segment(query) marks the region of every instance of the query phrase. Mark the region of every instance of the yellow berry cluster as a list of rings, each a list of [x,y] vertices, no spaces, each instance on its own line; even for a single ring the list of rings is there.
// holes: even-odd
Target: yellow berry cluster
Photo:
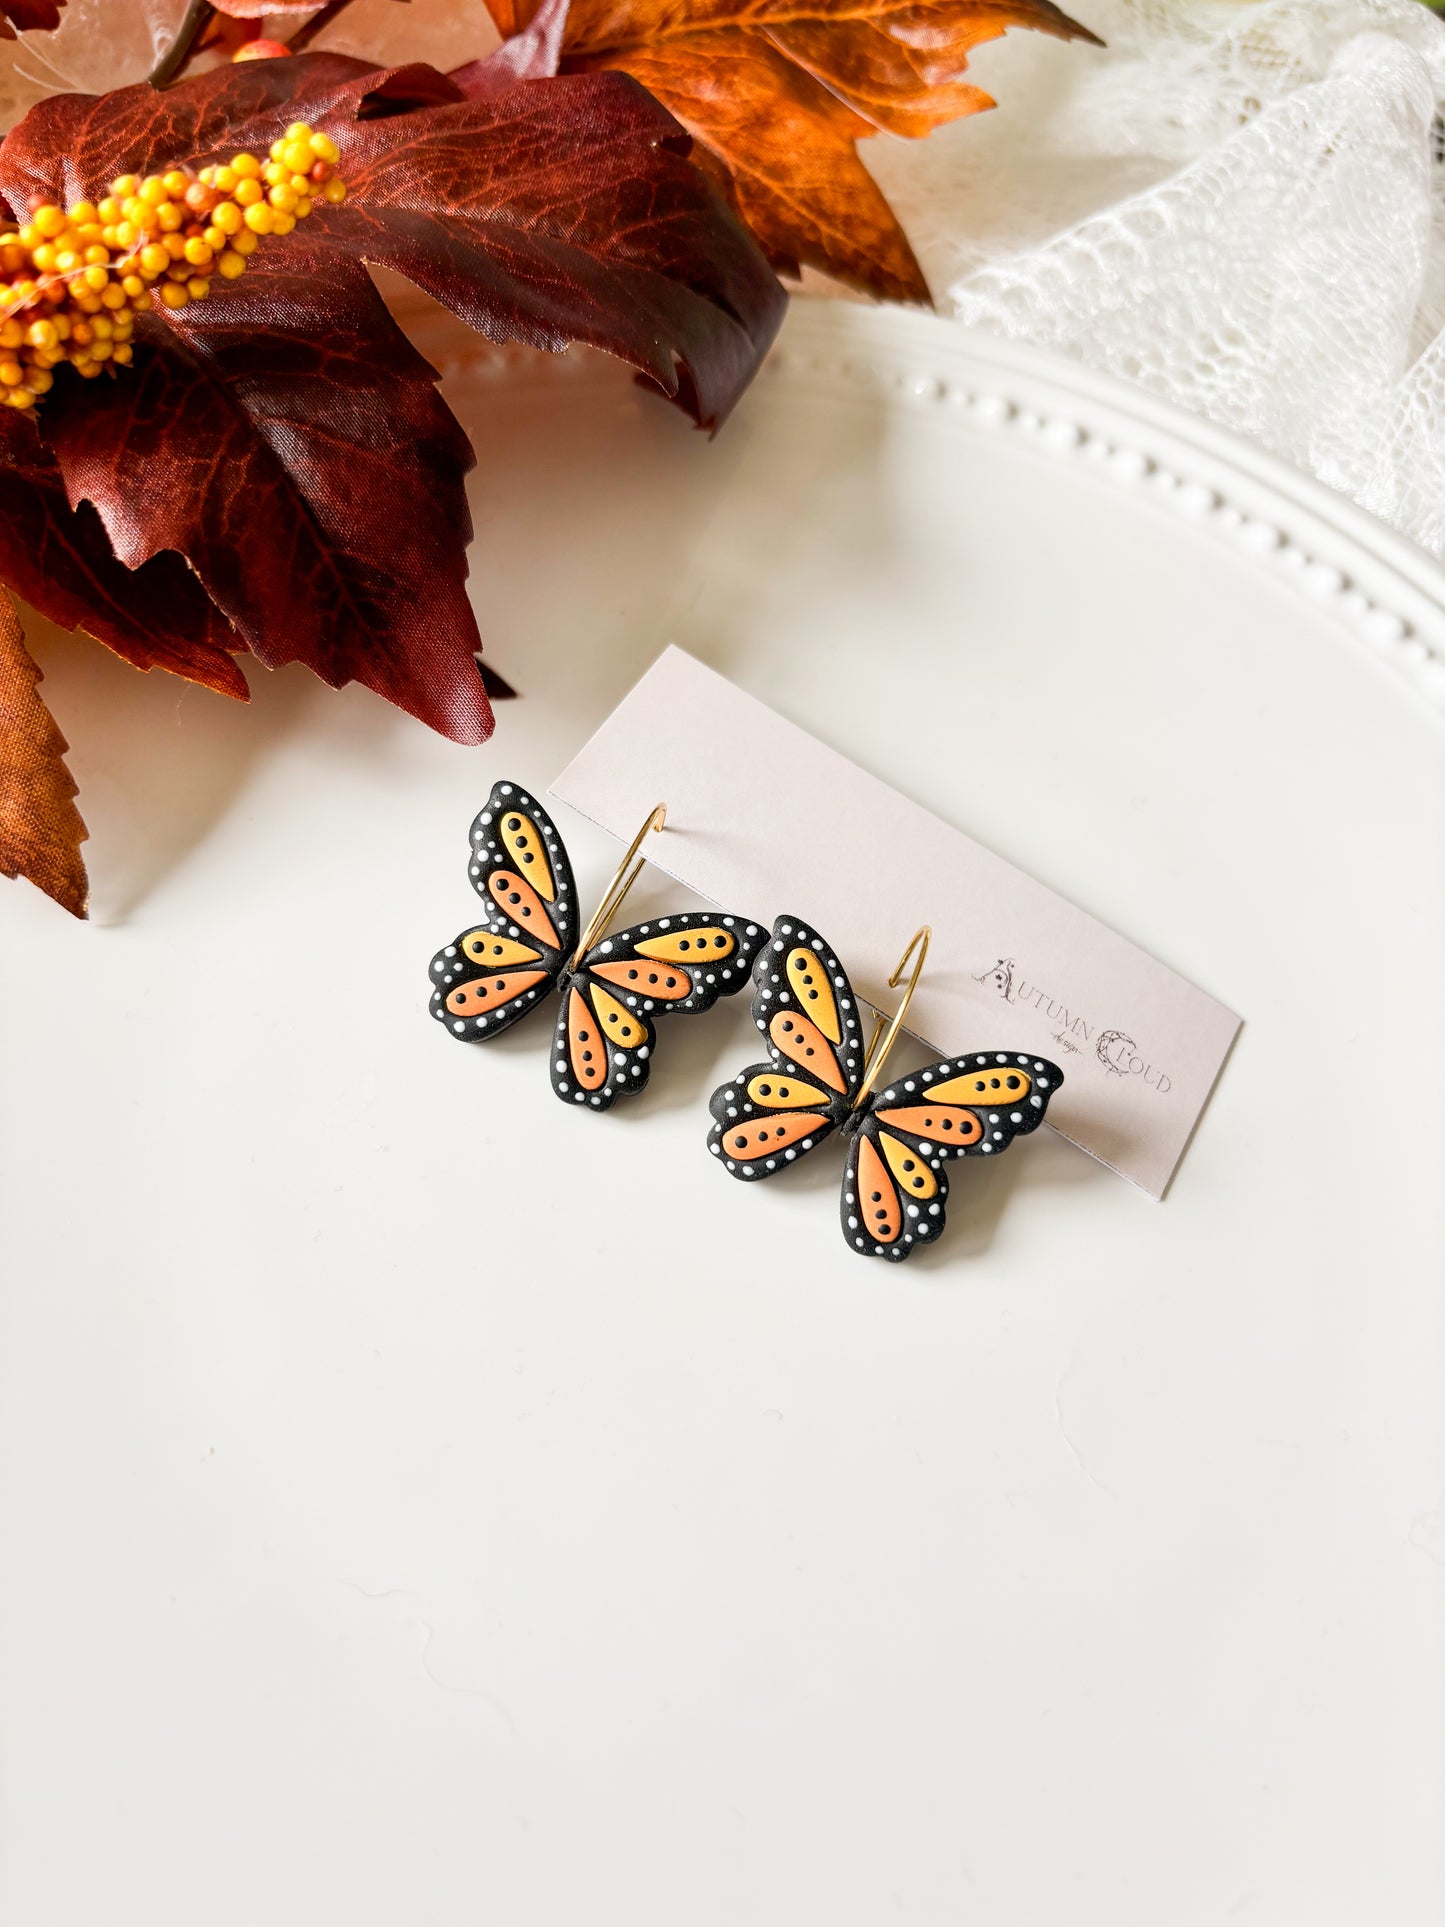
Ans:
[[[106,364],[130,362],[135,315],[159,303],[173,310],[209,295],[213,276],[237,279],[264,235],[285,235],[310,213],[317,197],[333,205],[345,199],[345,184],[335,170],[339,151],[328,137],[297,121],[271,147],[267,163],[248,152],[194,174],[178,168],[161,175],[119,177],[99,203],[80,201],[67,212],[54,205],[40,206],[19,230],[0,233],[0,404],[27,410],[53,386],[53,368],[68,361],[82,377],[95,377]]]

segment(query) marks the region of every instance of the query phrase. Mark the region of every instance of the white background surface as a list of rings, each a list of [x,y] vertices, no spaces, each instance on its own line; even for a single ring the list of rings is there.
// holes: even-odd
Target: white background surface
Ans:
[[[21,885],[0,900],[2,1087],[0,1908],[19,1927],[577,1927],[875,1927],[883,1921],[999,1927],[1434,1927],[1445,1899],[1442,1853],[1442,1129],[1445,775],[1440,718],[1325,596],[1093,462],[929,397],[934,378],[1049,391],[1024,359],[982,364],[943,326],[838,310],[793,316],[786,354],[712,446],[602,363],[454,377],[449,389],[480,450],[474,578],[494,661],[524,692],[484,751],[452,748],[364,694],[261,673],[251,713],[57,638],[43,659],[91,827],[98,916],[81,929]],[[427,958],[469,918],[466,825],[498,773],[541,789],[665,641],[673,638],[1144,944],[1245,1014],[1246,1028],[1167,1203],[1159,1207],[1047,1133],[954,1183],[946,1242],[899,1269],[858,1261],[841,1243],[828,1158],[770,1188],[730,1185],[703,1150],[708,1091],[750,1053],[745,1008],[663,1030],[652,1088],[605,1120],[573,1114],[549,1091],[543,1025],[464,1051],[425,1016]],[[610,875],[616,846],[559,810],[584,890]],[[1376,567],[1320,528],[1356,576]]]

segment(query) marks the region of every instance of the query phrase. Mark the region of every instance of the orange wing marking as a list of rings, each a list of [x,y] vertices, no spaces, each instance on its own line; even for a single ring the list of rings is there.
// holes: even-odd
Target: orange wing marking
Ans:
[[[663,1002],[679,1001],[691,995],[694,986],[685,972],[656,962],[641,961],[635,964],[623,963],[588,964],[587,968],[590,973],[618,986],[630,995]]]
[[[601,1035],[600,1026],[579,990],[573,986],[569,995],[568,1028],[569,1054],[573,1075],[585,1090],[595,1090],[605,1081],[607,1065],[607,1047]]]
[[[550,947],[559,951],[562,946],[554,925],[539,895],[525,879],[513,872],[498,869],[487,880],[488,892],[506,917]]]
[[[955,1105],[915,1105],[907,1107],[882,1110],[875,1114],[881,1123],[889,1124],[925,1139],[932,1139],[943,1146],[971,1145],[980,1141],[984,1134],[982,1123],[974,1113]]]
[[[728,1129],[723,1136],[724,1147],[731,1157],[749,1160],[778,1152],[825,1128],[830,1123],[826,1116],[801,1113],[784,1113]]]
[[[772,1017],[769,1027],[769,1036],[778,1049],[791,1061],[808,1070],[835,1091],[842,1092],[846,1087],[835,1058],[822,1031],[807,1018],[795,1013],[780,1011]]]
[[[899,1237],[902,1227],[902,1214],[897,1192],[889,1173],[871,1138],[865,1135],[859,1139],[858,1173],[858,1210],[863,1229],[875,1242],[885,1244],[893,1242]]]
[[[485,1014],[511,1001],[532,987],[547,981],[547,974],[542,971],[522,971],[512,970],[497,975],[474,979],[453,989],[446,998],[446,1009],[453,1014],[464,1017]]]

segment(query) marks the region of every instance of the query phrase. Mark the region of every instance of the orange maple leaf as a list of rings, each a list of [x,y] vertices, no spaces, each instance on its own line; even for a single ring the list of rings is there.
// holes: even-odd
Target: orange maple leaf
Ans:
[[[37,690],[42,674],[27,650],[18,611],[8,593],[0,588],[0,872],[12,879],[23,875],[77,917],[86,916],[89,879],[78,847],[88,833],[74,802],[76,787],[63,760],[68,747]]]
[[[880,131],[920,139],[942,124],[995,105],[990,95],[963,79],[971,49],[1018,26],[1101,45],[1096,36],[1047,0],[935,0],[935,4],[907,4],[905,0],[572,0],[562,40],[561,72],[619,68],[641,82],[694,136],[701,150],[693,155],[720,179],[777,268],[796,275],[804,262],[881,298],[929,302],[927,283],[897,218],[858,156],[856,142]],[[487,0],[495,23],[505,37],[521,31],[538,11],[538,0]]]

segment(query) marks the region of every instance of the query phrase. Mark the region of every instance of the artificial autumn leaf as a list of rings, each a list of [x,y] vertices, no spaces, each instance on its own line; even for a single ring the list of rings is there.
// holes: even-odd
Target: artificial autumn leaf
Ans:
[[[118,563],[142,575],[182,559],[234,631],[229,640],[268,666],[299,659],[334,685],[356,678],[460,741],[484,740],[492,717],[474,656],[480,642],[465,589],[469,444],[435,390],[435,374],[398,331],[361,263],[371,261],[405,273],[491,337],[557,350],[573,339],[611,349],[708,426],[723,418],[753,374],[780,321],[784,297],[747,234],[686,158],[688,138],[631,80],[606,74],[512,85],[492,98],[468,100],[451,80],[422,65],[381,72],[340,56],[312,55],[219,68],[159,93],[147,86],[41,102],[0,145],[0,192],[13,211],[101,196],[114,176],[224,160],[238,148],[264,151],[300,117],[335,141],[350,197],[252,255],[247,273],[203,301],[138,317],[132,368],[83,384],[64,366],[40,408],[4,427],[0,476],[54,473],[74,514],[46,495],[45,514],[67,555],[92,503]],[[161,630],[179,618],[160,596],[154,613]],[[0,575],[18,562],[0,546]]]
[[[1017,25],[1098,44],[1096,36],[1046,0],[822,0],[573,0],[562,43],[561,73],[619,69],[639,80],[696,138],[729,186],[735,204],[779,270],[796,275],[805,262],[877,296],[927,302],[928,287],[901,227],[856,153],[856,142],[881,130],[918,139],[944,123],[995,105],[987,94],[962,78],[971,49]],[[486,0],[502,35],[520,32],[536,11],[535,0]]]
[[[86,914],[88,879],[78,847],[88,834],[74,802],[76,787],[63,760],[68,747],[37,690],[42,675],[26,648],[20,618],[10,595],[0,588],[0,872],[12,879],[25,876],[78,918]]]
[[[0,0],[0,39],[15,39],[18,33],[39,30],[53,30],[60,25],[60,10],[65,0]]]
[[[0,411],[0,579],[60,628],[85,630],[139,669],[162,668],[245,701],[248,693],[245,678],[230,652],[238,643],[227,622],[177,553],[162,553],[133,571],[117,559],[95,509],[86,502],[72,513],[59,468],[32,421],[10,410]]]

